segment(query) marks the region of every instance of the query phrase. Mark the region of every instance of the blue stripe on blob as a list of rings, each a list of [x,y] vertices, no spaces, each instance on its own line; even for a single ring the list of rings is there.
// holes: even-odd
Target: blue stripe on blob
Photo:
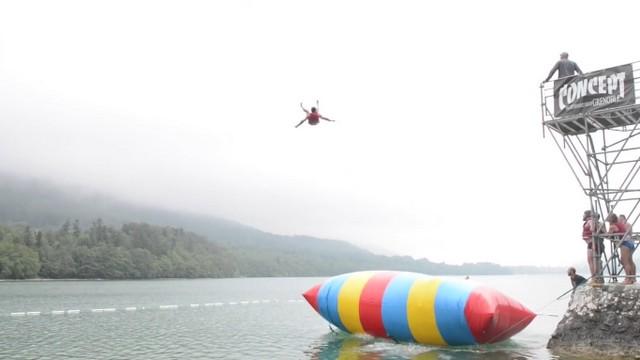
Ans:
[[[342,286],[350,274],[344,274],[329,279],[322,285],[318,292],[317,299],[319,312],[326,320],[344,331],[347,331],[340,319],[338,311],[338,296]]]
[[[471,333],[464,312],[466,303],[475,285],[459,282],[449,282],[443,281],[438,290],[435,301],[435,312],[438,329],[443,339],[450,345],[467,345],[476,344],[475,339]]]
[[[407,317],[407,301],[410,290],[416,278],[420,277],[420,274],[410,273],[398,273],[389,283],[383,295],[382,304],[382,318],[385,330],[390,338],[399,341],[415,341],[410,330]]]

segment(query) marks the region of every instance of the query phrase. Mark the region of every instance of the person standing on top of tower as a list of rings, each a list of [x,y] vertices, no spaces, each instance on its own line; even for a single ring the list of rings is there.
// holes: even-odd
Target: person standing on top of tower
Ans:
[[[581,75],[583,74],[582,70],[579,67],[575,62],[568,59],[568,53],[563,51],[560,55],[560,59],[554,66],[551,70],[547,78],[543,81],[541,85],[548,81],[553,76],[556,71],[558,71],[558,79],[566,77],[575,75],[576,72]]]

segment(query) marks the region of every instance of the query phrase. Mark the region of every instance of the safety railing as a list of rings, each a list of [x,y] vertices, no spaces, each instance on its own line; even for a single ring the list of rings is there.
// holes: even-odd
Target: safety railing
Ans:
[[[557,93],[554,97],[554,85],[557,80],[541,83],[540,91],[542,124],[564,135],[574,135],[587,133],[602,129],[607,129],[632,125],[640,123],[640,60],[630,64],[632,68],[635,101],[631,104],[627,103],[620,106],[611,105],[604,108],[598,108],[594,109],[589,107],[584,111],[575,111],[565,114],[558,114],[556,103]],[[580,75],[564,78],[558,80],[576,80],[585,79],[583,86],[574,87],[573,91],[586,93],[595,89],[601,92],[597,82],[587,84],[587,80],[603,70],[599,70]],[[601,98],[595,101],[608,101],[606,96],[605,100]]]

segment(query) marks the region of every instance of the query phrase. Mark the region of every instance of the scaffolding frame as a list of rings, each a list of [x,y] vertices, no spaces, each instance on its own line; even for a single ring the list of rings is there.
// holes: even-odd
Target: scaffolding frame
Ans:
[[[622,236],[603,235],[605,223],[612,213],[625,214],[632,230],[640,217],[640,138],[640,72],[640,61],[632,63],[635,104],[558,117],[554,117],[554,93],[553,82],[542,83],[540,90],[543,138],[549,133],[584,193],[588,197],[592,214],[602,214],[601,221],[594,215],[594,219],[599,224],[591,239],[593,250],[601,238],[608,240],[609,245],[601,255],[593,251],[593,259],[596,265],[596,275],[606,279],[610,282],[617,282],[623,271],[619,249],[623,239],[632,241],[636,249],[640,240],[640,232],[628,231]],[[604,266],[600,263],[604,255]]]

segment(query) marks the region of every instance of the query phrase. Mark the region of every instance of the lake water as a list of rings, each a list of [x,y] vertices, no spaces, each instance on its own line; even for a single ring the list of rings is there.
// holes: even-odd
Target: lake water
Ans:
[[[400,344],[364,336],[332,333],[327,324],[301,297],[301,293],[324,279],[320,278],[259,278],[137,281],[54,281],[0,282],[0,359],[531,359],[557,358],[544,347],[566,307],[568,296],[559,301],[553,300],[571,286],[566,275],[520,275],[515,276],[473,276],[472,280],[493,287],[518,300],[534,311],[560,317],[538,316],[525,330],[506,342],[494,345],[449,349],[409,344]]]

